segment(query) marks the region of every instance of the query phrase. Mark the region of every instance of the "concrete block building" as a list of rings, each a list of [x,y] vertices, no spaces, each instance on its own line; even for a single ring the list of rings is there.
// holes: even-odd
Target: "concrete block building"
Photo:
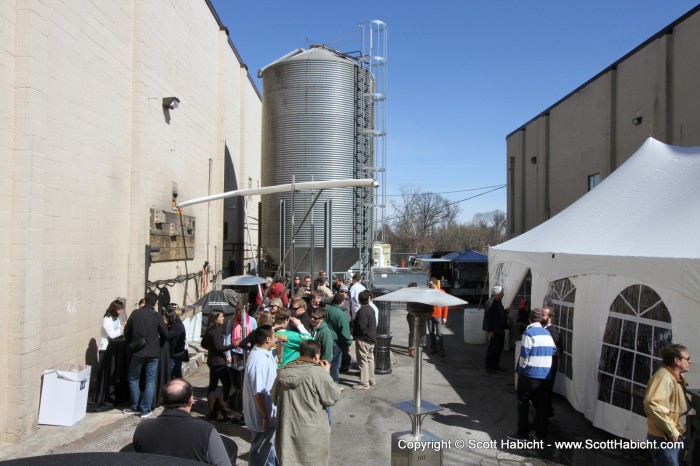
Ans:
[[[43,370],[64,363],[84,364],[100,335],[101,320],[107,306],[118,296],[126,297],[129,312],[144,293],[145,247],[152,241],[154,212],[170,212],[173,193],[184,200],[238,188],[259,187],[261,96],[209,0],[145,0],[121,1],[30,0],[0,2],[0,367],[0,441],[16,441],[36,427]],[[207,260],[216,271],[224,267],[225,231],[231,246],[233,237],[243,238],[240,212],[227,221],[223,201],[188,207],[189,260],[156,261],[149,269],[149,280],[168,280],[200,270]],[[190,303],[195,299],[193,283],[185,296],[183,283],[169,288],[172,302]],[[244,268],[247,258],[229,249],[227,255],[239,257],[236,267]],[[177,97],[180,107],[168,108],[169,97]],[[247,199],[257,206],[258,198]]]
[[[697,84],[700,73],[700,5],[662,30],[556,103],[507,136],[507,231],[511,238],[533,228],[565,209],[626,161],[649,136],[666,143],[681,146],[700,146],[700,88]]]

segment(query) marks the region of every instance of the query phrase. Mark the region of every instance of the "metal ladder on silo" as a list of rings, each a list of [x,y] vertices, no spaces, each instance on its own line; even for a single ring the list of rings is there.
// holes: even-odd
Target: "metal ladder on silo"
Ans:
[[[387,53],[387,28],[384,22],[377,20],[372,20],[360,25],[362,29],[362,52],[359,85],[361,89],[360,99],[363,115],[362,121],[371,123],[362,129],[365,134],[362,138],[364,162],[361,171],[364,176],[376,179],[380,185],[378,199],[375,199],[372,191],[368,189],[366,198],[362,200],[361,219],[361,264],[366,278],[371,282],[372,245],[375,239],[375,231],[380,230],[380,241],[385,242],[386,176],[386,69]],[[367,85],[365,77],[368,73],[375,78],[369,82],[372,88]],[[379,229],[375,222],[379,222]],[[365,111],[370,115],[364,115]]]

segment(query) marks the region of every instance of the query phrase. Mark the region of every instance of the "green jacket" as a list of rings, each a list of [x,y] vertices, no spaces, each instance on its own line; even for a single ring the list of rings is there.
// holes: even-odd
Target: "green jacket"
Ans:
[[[324,320],[319,326],[312,329],[312,335],[315,341],[319,343],[321,347],[321,359],[328,361],[330,363],[332,362],[333,356],[334,333]]]
[[[348,347],[353,342],[350,331],[350,325],[349,318],[342,308],[336,305],[331,305],[326,307],[325,306],[326,317],[326,321],[328,325],[334,333],[336,342],[340,341],[341,342],[345,341]]]
[[[312,335],[308,333],[300,333],[294,330],[282,329],[275,332],[276,348],[278,350],[279,366],[283,366],[296,359],[299,357],[299,347],[302,341],[313,339]],[[281,357],[279,352],[279,351],[281,351]]]

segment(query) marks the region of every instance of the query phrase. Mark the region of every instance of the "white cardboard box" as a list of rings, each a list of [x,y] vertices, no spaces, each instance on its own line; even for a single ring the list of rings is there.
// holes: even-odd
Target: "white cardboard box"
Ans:
[[[40,408],[38,423],[50,425],[71,426],[85,417],[89,387],[91,366],[65,364],[44,371]]]

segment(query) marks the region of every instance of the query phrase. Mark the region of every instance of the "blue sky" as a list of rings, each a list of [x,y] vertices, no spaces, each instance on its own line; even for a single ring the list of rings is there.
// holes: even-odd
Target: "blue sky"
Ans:
[[[309,42],[331,44],[356,30],[359,23],[372,19],[384,20],[388,27],[387,98],[387,194],[396,194],[401,185],[412,185],[429,192],[439,192],[455,202],[483,191],[448,192],[506,184],[506,136],[698,4],[692,0],[510,0],[356,1],[340,2],[328,0],[267,1],[211,0],[224,24],[229,28],[231,38],[261,90],[257,70],[298,47],[308,48]],[[502,189],[461,203],[460,221],[467,221],[477,212],[506,208],[506,190]],[[359,44],[335,45],[342,52],[358,49]]]

